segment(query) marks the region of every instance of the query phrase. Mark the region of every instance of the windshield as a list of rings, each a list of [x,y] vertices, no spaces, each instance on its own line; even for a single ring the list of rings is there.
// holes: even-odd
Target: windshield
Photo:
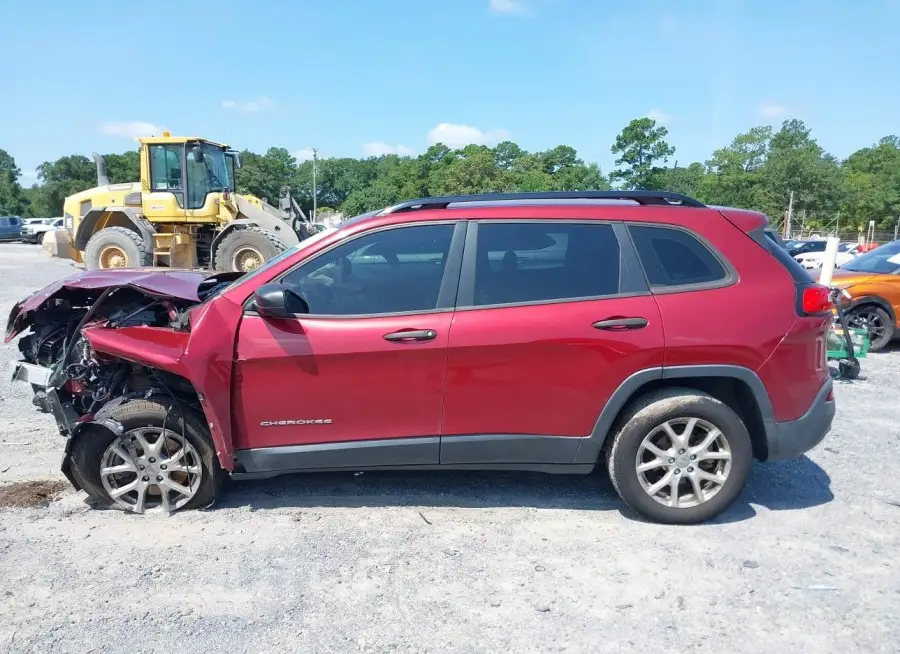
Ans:
[[[338,231],[338,227],[330,227],[302,241],[296,245],[283,251],[254,270],[249,272],[230,283],[223,283],[220,287],[213,290],[204,300],[205,302],[218,295],[225,290],[246,282],[252,279],[268,270],[279,262],[321,240],[334,232]]]
[[[900,269],[900,241],[893,241],[861,255],[840,267],[844,270],[877,274],[896,274]]]

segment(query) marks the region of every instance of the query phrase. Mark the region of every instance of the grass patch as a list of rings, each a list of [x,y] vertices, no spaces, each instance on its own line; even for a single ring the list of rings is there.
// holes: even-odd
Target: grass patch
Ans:
[[[0,486],[0,508],[36,508],[46,506],[57,498],[68,486],[67,482],[59,480],[37,480],[8,483]]]

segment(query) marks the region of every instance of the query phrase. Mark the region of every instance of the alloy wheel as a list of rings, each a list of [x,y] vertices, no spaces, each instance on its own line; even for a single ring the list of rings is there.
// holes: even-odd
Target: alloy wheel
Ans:
[[[174,432],[156,427],[145,427],[127,431],[108,446],[101,459],[100,477],[105,491],[116,506],[137,513],[156,508],[168,513],[178,510],[191,501],[198,490],[202,479],[201,459],[196,449],[182,436]]]
[[[730,444],[722,431],[710,422],[699,418],[691,417],[668,420],[653,429],[642,441],[635,458],[635,469],[642,488],[649,496],[662,505],[675,508],[695,507],[708,501],[720,491],[728,479],[732,466],[732,454]]]

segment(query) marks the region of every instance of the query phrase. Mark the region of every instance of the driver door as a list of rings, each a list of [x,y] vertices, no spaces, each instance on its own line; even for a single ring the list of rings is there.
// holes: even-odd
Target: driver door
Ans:
[[[438,463],[439,443],[449,330],[453,314],[465,229],[465,223],[438,222],[375,230],[349,239],[289,271],[279,280],[293,302],[294,317],[268,320],[248,310],[242,321],[237,340],[234,417],[236,449],[279,448],[279,467],[290,468]],[[339,447],[318,447],[338,443]]]

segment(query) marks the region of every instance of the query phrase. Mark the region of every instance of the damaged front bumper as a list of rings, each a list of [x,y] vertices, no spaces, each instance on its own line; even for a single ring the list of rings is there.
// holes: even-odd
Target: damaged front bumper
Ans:
[[[71,404],[60,399],[57,389],[49,386],[51,376],[54,371],[50,368],[44,367],[22,361],[11,363],[10,370],[11,381],[29,383],[35,391],[35,404],[52,414],[57,424],[59,431],[66,439],[61,465],[61,470],[76,490],[81,490],[81,485],[72,473],[70,458],[70,450],[72,441],[76,431],[82,423]]]

